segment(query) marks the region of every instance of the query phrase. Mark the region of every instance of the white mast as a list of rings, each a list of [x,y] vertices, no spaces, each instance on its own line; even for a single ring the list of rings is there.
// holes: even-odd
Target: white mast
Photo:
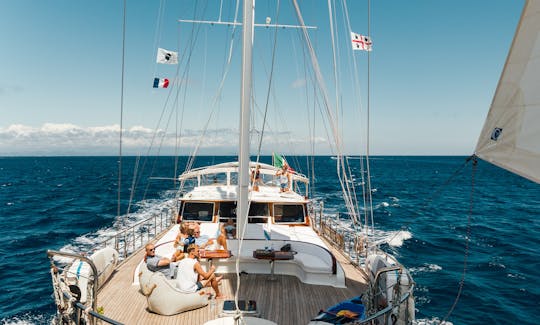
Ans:
[[[250,157],[249,134],[250,111],[251,103],[252,81],[252,55],[254,14],[255,1],[248,0],[244,0],[243,15],[242,71],[241,86],[241,108],[239,138],[239,152],[238,191],[237,214],[237,224],[239,236],[243,236],[244,226],[248,213],[249,168]]]

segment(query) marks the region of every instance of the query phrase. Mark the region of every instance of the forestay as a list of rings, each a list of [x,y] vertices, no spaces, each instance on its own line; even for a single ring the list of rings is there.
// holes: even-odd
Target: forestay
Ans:
[[[540,184],[540,1],[533,0],[526,3],[501,77],[484,126],[475,150],[476,156]]]

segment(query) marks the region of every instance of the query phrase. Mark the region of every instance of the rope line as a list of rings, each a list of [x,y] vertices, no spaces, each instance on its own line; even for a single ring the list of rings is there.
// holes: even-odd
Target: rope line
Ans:
[[[123,0],[123,14],[122,37],[122,57],[121,78],[120,111],[120,120],[119,139],[118,178],[117,201],[117,217],[120,217],[121,211],[121,194],[122,172],[123,171],[122,164],[122,153],[123,131],[123,117],[124,95],[125,68],[125,50],[126,28],[126,6],[127,8],[126,0]]]
[[[455,299],[453,304],[444,318],[442,323],[443,325],[450,316],[454,310],[459,300],[464,286],[465,278],[467,271],[467,265],[469,253],[469,248],[471,232],[471,223],[473,211],[474,203],[474,193],[475,177],[477,165],[477,160],[475,156],[472,157],[473,162],[472,164],[471,187],[470,196],[469,209],[467,221],[467,234],[465,242],[465,247],[462,276],[460,282],[458,291]]]

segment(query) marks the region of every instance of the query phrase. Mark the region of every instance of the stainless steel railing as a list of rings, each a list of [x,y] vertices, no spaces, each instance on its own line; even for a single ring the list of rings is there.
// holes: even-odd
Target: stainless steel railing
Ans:
[[[312,219],[312,226],[315,231],[329,241],[336,247],[346,255],[350,262],[356,265],[360,265],[363,260],[363,255],[365,247],[364,235],[354,229],[346,228],[340,225],[340,221],[341,217],[340,213],[329,215],[324,213],[324,205],[322,201],[312,201],[310,207],[310,215]]]
[[[176,218],[172,213],[172,209],[164,209],[159,213],[152,216],[129,227],[118,232],[114,235],[96,244],[93,250],[97,250],[106,247],[113,247],[119,254],[119,260],[121,261],[127,258],[148,242],[155,238],[169,228]]]
[[[340,250],[353,265],[365,272],[362,268],[363,266],[365,251],[368,247],[366,247],[366,242],[362,239],[364,234],[358,234],[357,230],[343,227],[340,223],[340,214],[330,215],[324,213],[324,205],[322,201],[312,201],[309,207],[309,213],[311,220],[311,224],[314,230],[330,242],[334,246]],[[393,313],[395,307],[409,309],[409,297],[413,294],[415,285],[409,274],[407,276],[412,284],[406,292],[401,292],[398,299],[381,310],[377,310],[365,319],[353,321],[349,324],[371,324],[376,321],[386,324],[391,317],[396,317]],[[384,270],[377,274],[374,284],[378,282],[380,275],[384,272],[401,269],[401,265],[394,268]],[[376,300],[379,293],[371,293],[372,297],[367,300]],[[370,247],[371,250],[381,250],[376,247]]]
[[[119,261],[124,260],[137,251],[148,242],[154,239],[166,231],[177,218],[172,212],[175,209],[164,209],[159,213],[155,214],[148,218],[120,231],[108,238],[97,243],[93,248],[94,251],[105,247],[113,247],[119,254]],[[87,256],[72,253],[48,250],[47,254],[51,261],[51,267],[55,268],[56,272],[66,269],[56,267],[54,261],[55,256],[74,259],[79,259],[89,264],[92,270],[92,276],[88,279],[91,281],[92,299],[91,306],[87,306],[78,302],[73,302],[75,313],[71,319],[71,323],[77,324],[81,324],[81,313],[86,312],[91,316],[91,323],[94,325],[97,319],[110,324],[121,324],[100,314],[97,310],[97,293],[100,287],[99,279],[99,275],[93,262]],[[62,294],[71,300],[71,293],[62,291]]]

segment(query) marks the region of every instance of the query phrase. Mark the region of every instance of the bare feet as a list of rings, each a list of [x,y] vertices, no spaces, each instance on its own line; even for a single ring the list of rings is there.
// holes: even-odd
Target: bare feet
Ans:
[[[223,275],[219,276],[215,278],[218,283],[223,279]]]
[[[216,299],[225,299],[226,297],[226,296],[220,293],[221,294],[216,295],[215,298]]]

